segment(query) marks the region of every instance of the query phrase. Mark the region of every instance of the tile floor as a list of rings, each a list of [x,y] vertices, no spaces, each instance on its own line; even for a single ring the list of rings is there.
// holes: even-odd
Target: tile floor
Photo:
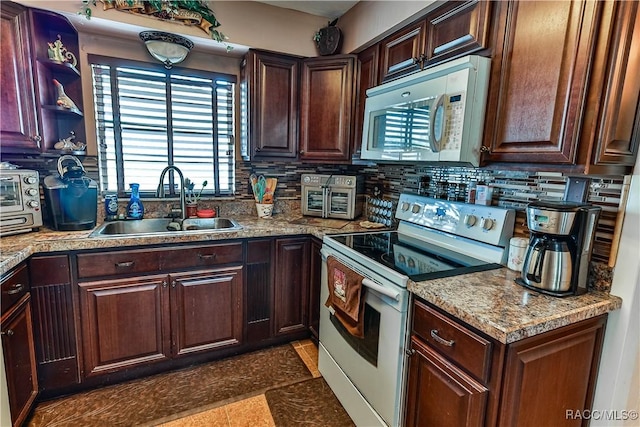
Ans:
[[[264,394],[253,397],[219,407],[166,423],[160,425],[163,427],[258,427],[276,427]],[[313,378],[321,377],[317,367],[318,355],[318,348],[311,340],[293,341],[292,345],[312,374]]]

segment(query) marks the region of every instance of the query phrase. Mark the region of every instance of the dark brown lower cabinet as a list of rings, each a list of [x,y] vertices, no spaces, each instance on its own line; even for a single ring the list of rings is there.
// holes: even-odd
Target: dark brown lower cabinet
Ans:
[[[242,341],[242,286],[243,282],[242,277],[243,270],[242,266],[237,266],[214,271],[179,273],[171,274],[172,309],[171,313],[172,325],[172,342],[174,357],[236,345]]]
[[[84,373],[86,377],[115,371],[152,362],[170,359],[170,336],[168,279],[167,275],[153,275],[144,277],[86,282],[80,283],[80,313],[83,332]]]
[[[412,355],[409,368],[409,375],[412,380],[409,384],[408,399],[407,426],[463,426],[474,427],[483,425],[488,389],[454,364],[448,361],[426,345],[422,344],[418,339],[413,338],[411,344]]]
[[[9,408],[12,426],[18,426],[22,425],[29,413],[38,393],[38,387],[31,312],[30,297],[28,293],[21,298],[19,302],[2,315],[2,319],[0,327],[2,338],[2,346],[7,385],[6,389],[9,399]]]
[[[127,368],[158,362],[185,355],[239,345],[242,340],[242,266],[233,266],[219,269],[87,282],[80,283],[80,301],[83,336],[85,377],[117,371]]]
[[[566,411],[583,411],[591,409],[607,314],[505,345],[490,338],[426,303],[416,299],[414,306],[410,359],[407,389],[406,426],[428,426],[435,425],[458,426],[572,426],[587,424],[588,420],[568,419]]]
[[[34,332],[36,344],[36,358],[38,366],[38,376],[40,391],[45,394],[52,389],[59,389],[80,383],[80,363],[78,353],[76,331],[80,329],[76,322],[73,298],[73,286],[71,282],[69,255],[39,255],[32,257],[29,261],[29,269],[32,292],[32,303],[34,322]]]
[[[300,238],[290,238],[276,239],[275,248],[274,313],[274,332],[276,336],[308,331],[308,298],[309,278],[310,240],[307,236]]]

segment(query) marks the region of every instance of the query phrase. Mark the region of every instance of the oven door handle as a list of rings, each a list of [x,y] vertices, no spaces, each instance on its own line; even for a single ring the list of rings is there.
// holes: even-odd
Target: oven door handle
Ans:
[[[400,300],[400,293],[386,288],[367,278],[363,278],[362,284],[367,287],[379,293],[398,301]],[[326,262],[329,255],[322,247],[320,251],[323,261]]]
[[[379,293],[389,297],[397,301],[401,300],[400,299],[400,293],[386,288],[376,283],[369,279],[364,278],[362,282],[363,285]]]

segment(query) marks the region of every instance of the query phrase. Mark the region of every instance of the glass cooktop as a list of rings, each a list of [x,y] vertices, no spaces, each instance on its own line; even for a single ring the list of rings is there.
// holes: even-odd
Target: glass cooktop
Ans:
[[[330,238],[348,247],[360,255],[383,265],[409,277],[415,281],[420,281],[500,268],[501,264],[491,263],[451,251],[444,248],[403,235],[395,231],[358,234],[331,235]]]

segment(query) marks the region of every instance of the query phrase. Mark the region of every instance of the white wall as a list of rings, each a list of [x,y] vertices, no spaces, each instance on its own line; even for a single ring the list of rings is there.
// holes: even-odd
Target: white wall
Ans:
[[[622,410],[631,410],[640,411],[640,205],[640,156],[635,166],[627,205],[611,292],[623,299],[622,308],[609,314],[605,335],[604,346],[596,388],[593,409],[618,411],[618,419],[623,417]],[[640,426],[640,419],[630,420],[592,419],[591,426]]]

